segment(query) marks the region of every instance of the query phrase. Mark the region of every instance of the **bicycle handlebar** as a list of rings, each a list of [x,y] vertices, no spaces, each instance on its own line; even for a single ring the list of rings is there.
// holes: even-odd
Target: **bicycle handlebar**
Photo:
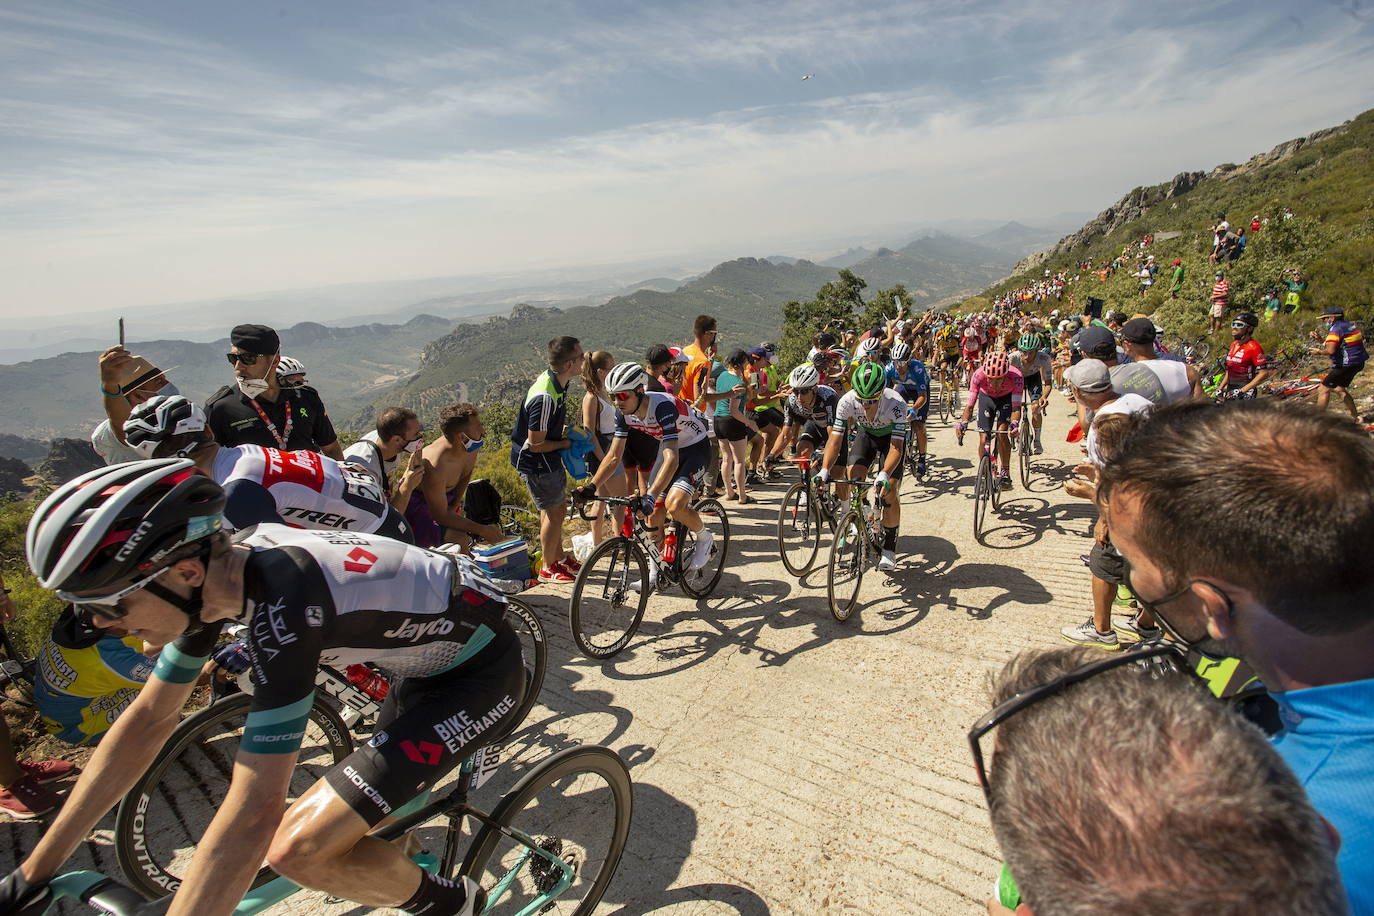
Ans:
[[[62,874],[52,879],[47,886],[52,900],[73,899],[114,916],[152,916],[166,912],[174,898],[170,895],[150,902],[137,892],[100,872],[85,870]]]

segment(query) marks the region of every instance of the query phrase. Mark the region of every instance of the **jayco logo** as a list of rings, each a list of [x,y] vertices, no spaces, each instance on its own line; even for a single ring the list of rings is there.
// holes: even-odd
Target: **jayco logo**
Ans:
[[[396,628],[384,633],[385,638],[405,640],[414,642],[424,637],[445,635],[451,632],[454,628],[453,622],[445,618],[441,618],[421,623],[414,622],[409,617],[404,622]]]

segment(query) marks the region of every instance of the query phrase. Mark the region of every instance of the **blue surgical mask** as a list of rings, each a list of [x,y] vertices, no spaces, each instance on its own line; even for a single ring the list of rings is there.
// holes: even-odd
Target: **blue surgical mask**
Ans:
[[[176,385],[168,381],[157,393],[157,394],[165,396],[176,396],[180,395],[180,392]]]
[[[464,446],[466,452],[471,453],[480,450],[483,444],[483,439],[478,439],[474,440],[464,435],[463,437],[465,441]]]

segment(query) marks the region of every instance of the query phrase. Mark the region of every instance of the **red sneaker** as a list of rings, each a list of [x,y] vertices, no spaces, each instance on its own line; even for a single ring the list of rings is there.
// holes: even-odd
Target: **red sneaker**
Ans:
[[[47,783],[56,781],[81,772],[75,764],[68,761],[56,760],[47,760],[39,762],[31,761],[18,763],[20,768],[40,783]]]
[[[569,554],[562,559],[557,565],[561,566],[568,572],[575,576],[580,570],[582,565],[573,555]]]
[[[538,580],[543,583],[568,584],[575,582],[575,577],[567,572],[561,565],[556,563],[551,567],[541,570],[538,575]]]
[[[0,788],[0,809],[15,818],[27,820],[41,816],[53,810],[60,804],[61,800],[52,790],[40,784],[31,776],[27,774],[7,788]]]

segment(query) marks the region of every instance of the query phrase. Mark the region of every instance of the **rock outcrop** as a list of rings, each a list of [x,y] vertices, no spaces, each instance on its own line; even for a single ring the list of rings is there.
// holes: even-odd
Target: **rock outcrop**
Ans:
[[[58,486],[88,471],[101,467],[104,463],[95,452],[89,440],[69,438],[56,438],[51,443],[48,454],[35,468],[36,472],[54,486]]]

